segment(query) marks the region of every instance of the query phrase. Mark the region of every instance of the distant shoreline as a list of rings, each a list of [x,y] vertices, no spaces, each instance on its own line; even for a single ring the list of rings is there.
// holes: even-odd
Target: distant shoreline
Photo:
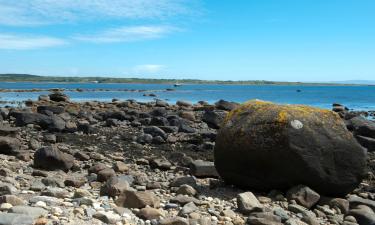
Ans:
[[[18,82],[46,83],[94,83],[117,84],[161,84],[172,85],[176,84],[185,85],[196,85],[200,84],[204,85],[268,85],[283,86],[281,85],[290,86],[375,86],[372,84],[354,84],[332,83],[322,83],[300,82],[289,82],[271,81],[259,80],[237,81],[229,81],[209,80],[187,79],[155,79],[133,78],[94,77],[67,77],[45,76],[41,76],[25,74],[0,74],[0,82],[8,82],[13,83]]]

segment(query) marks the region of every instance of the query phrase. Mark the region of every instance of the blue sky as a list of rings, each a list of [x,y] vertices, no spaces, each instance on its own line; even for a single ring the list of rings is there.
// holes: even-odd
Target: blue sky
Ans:
[[[375,1],[369,0],[178,0],[0,0],[0,73],[26,73],[44,75],[75,76],[100,76],[156,78],[183,78],[229,80],[321,81],[358,80],[375,80]]]

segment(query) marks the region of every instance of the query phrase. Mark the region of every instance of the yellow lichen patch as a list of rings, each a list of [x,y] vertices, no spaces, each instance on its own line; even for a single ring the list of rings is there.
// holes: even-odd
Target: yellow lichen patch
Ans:
[[[278,121],[278,123],[282,123],[284,124],[288,122],[288,113],[286,111],[282,110],[278,113],[277,123]]]
[[[288,123],[289,120],[298,119],[302,120],[307,119],[316,123],[323,123],[326,119],[330,118],[338,121],[341,118],[332,111],[313,107],[302,105],[280,105],[265,101],[257,100],[250,100],[233,110],[229,112],[224,120],[224,125],[231,120],[235,120],[245,113],[248,121],[252,121],[257,118],[273,118],[275,123],[284,124]]]

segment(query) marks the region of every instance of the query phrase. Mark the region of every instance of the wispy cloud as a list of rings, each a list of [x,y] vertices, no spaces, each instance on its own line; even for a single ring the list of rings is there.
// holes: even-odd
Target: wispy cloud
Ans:
[[[164,70],[166,66],[165,65],[153,64],[145,64],[143,65],[138,65],[133,68],[133,71],[136,73],[155,73],[160,72]]]
[[[78,0],[19,0],[15,1],[5,0],[0,0],[0,24],[13,26],[32,25],[49,24],[80,21],[106,20],[125,19],[161,19],[172,16],[191,14],[194,10],[191,9],[191,5],[198,0]]]
[[[174,31],[178,31],[179,29],[169,26],[124,26],[126,27],[113,28],[96,34],[86,35],[77,35],[72,38],[76,39],[76,40],[92,42],[97,43],[108,43],[125,42],[129,42],[145,40],[160,38]]]
[[[42,36],[23,36],[8,34],[0,34],[0,49],[11,50],[20,50],[35,49],[42,48],[59,46],[67,44],[68,43],[64,40],[58,38]]]

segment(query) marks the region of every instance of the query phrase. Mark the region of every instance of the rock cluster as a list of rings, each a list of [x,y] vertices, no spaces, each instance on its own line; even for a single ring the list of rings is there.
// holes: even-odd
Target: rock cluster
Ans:
[[[228,112],[239,105],[222,100],[213,106],[203,102],[197,104],[181,101],[175,105],[171,105],[161,100],[149,103],[142,103],[131,100],[126,101],[73,103],[69,101],[68,97],[62,94],[48,96],[41,96],[38,101],[30,102],[29,107],[21,108],[1,108],[3,121],[0,127],[0,224],[24,225],[61,224],[71,224],[162,225],[212,225],[216,224],[231,225],[257,224],[274,225],[282,224],[295,225],[342,224],[340,225],[374,224],[375,195],[373,193],[372,173],[349,195],[340,198],[325,196],[313,187],[304,185],[296,185],[286,190],[272,190],[265,193],[226,184],[220,179],[213,163],[217,129],[222,126],[222,120]],[[375,158],[369,153],[369,161]]]

